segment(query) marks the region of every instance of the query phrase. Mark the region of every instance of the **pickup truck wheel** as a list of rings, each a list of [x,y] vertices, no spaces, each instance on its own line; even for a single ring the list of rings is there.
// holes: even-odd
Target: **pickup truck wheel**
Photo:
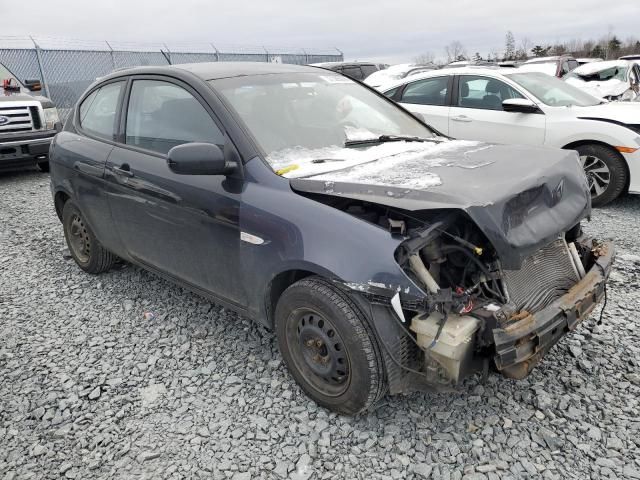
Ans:
[[[37,163],[37,166],[40,171],[45,173],[50,171],[49,161],[48,160],[44,160]]]
[[[117,257],[103,247],[96,238],[90,228],[86,223],[81,213],[75,204],[70,200],[65,203],[63,208],[62,219],[64,233],[67,245],[73,258],[80,268],[89,273],[96,274],[104,272],[110,269],[116,261]]]
[[[331,410],[345,414],[354,415],[368,408],[384,395],[386,388],[382,356],[375,337],[365,316],[345,293],[319,277],[309,277],[292,284],[280,297],[276,309],[276,331],[280,350],[291,374],[307,395],[319,404]]]
[[[592,205],[597,207],[605,205],[615,199],[623,192],[627,182],[627,171],[624,161],[617,152],[610,148],[603,145],[595,144],[588,144],[577,147],[577,151],[583,166],[588,182],[592,199]]]

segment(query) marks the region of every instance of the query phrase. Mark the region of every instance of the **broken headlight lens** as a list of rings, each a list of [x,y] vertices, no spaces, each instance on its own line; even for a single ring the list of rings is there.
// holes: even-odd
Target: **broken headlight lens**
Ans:
[[[51,130],[55,128],[55,124],[60,121],[57,110],[54,106],[53,108],[45,108],[44,112],[45,130]]]

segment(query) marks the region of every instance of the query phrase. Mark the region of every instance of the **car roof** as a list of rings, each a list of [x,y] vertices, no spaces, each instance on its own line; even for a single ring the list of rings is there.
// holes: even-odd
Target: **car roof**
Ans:
[[[411,76],[380,86],[383,92],[404,84],[427,78],[451,75],[462,75],[466,74],[477,75],[484,75],[499,78],[504,78],[505,74],[501,73],[506,70],[496,66],[463,66],[465,67],[444,68],[437,70],[432,70],[415,74]],[[506,73],[514,73],[518,69],[509,69]]]
[[[116,70],[113,74],[121,75],[138,74],[170,74],[178,70],[187,71],[205,80],[244,76],[273,74],[286,73],[318,73],[318,67],[289,64],[285,64],[264,62],[204,62],[202,63],[180,64],[165,66],[152,66],[138,67]]]

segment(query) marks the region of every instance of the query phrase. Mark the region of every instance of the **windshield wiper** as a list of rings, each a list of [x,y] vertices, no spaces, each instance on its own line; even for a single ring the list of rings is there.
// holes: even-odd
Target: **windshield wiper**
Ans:
[[[437,144],[438,140],[431,138],[425,138],[413,136],[391,135],[381,135],[377,137],[358,140],[346,140],[344,146],[347,147],[365,145],[376,144],[390,142],[397,142],[401,141],[412,142],[436,142]]]

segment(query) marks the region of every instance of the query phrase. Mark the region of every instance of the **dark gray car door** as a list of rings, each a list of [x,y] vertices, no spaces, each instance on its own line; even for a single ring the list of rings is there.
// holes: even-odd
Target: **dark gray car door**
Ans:
[[[205,142],[217,144],[225,151],[233,148],[221,127],[212,117],[211,112],[194,90],[187,85],[160,77],[150,78],[134,78],[129,87],[123,113],[123,144],[116,146],[108,159],[105,174],[109,187],[108,199],[115,226],[128,255],[134,260],[238,305],[245,304],[246,297],[240,275],[239,254],[239,210],[242,180],[210,175],[179,175],[169,170],[166,153],[175,145],[191,142]]]

